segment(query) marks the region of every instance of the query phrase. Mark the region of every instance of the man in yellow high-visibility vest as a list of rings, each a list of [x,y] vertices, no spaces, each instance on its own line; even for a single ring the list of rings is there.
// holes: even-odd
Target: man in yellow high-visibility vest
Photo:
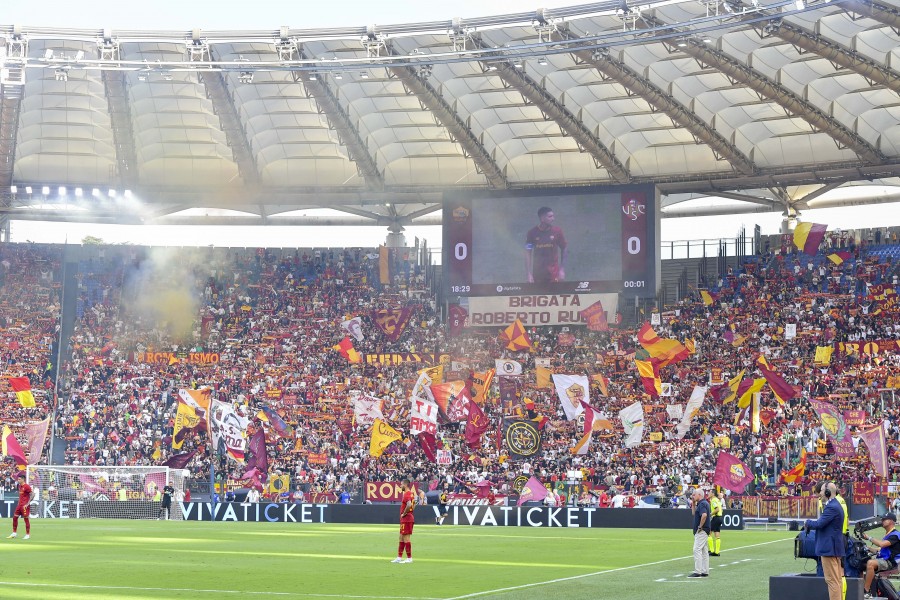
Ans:
[[[724,493],[721,488],[716,488],[713,492],[710,499],[711,517],[711,534],[708,540],[709,556],[720,556],[721,543],[720,534],[723,519],[724,501]]]

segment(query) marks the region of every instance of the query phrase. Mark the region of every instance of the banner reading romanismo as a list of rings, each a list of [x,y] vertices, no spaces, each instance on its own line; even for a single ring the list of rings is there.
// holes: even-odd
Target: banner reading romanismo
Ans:
[[[614,315],[617,309],[618,294],[553,294],[547,295],[473,297],[468,299],[468,309],[469,313],[465,327],[495,327],[509,325],[519,319],[524,326],[576,325],[583,326],[587,324],[580,312],[599,301],[610,316]]]

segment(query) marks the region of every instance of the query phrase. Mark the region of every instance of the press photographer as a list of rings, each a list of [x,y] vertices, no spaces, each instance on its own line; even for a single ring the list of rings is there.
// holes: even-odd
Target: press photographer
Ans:
[[[881,522],[886,534],[880,541],[866,534],[862,534],[863,539],[878,548],[877,555],[866,563],[866,569],[864,585],[865,589],[865,598],[872,598],[875,592],[871,587],[876,573],[892,570],[897,567],[897,558],[900,554],[900,533],[895,529],[897,516],[893,513],[887,513],[881,517]]]

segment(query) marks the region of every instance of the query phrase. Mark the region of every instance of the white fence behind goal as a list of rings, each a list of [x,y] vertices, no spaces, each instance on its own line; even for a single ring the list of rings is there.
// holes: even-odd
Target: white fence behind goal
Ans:
[[[185,471],[162,466],[139,466],[131,467],[30,465],[27,470],[27,482],[36,490],[35,500],[38,506],[34,516],[60,518],[116,518],[147,519],[166,518],[165,510],[161,512],[163,489],[168,482],[175,489],[168,518],[182,520],[182,515],[177,503],[183,499],[185,485]]]

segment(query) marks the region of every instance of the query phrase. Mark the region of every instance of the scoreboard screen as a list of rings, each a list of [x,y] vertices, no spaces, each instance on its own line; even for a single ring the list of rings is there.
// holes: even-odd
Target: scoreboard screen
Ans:
[[[472,296],[619,292],[628,297],[656,296],[658,225],[655,188],[651,185],[612,187],[490,193],[446,194],[443,206],[443,261],[447,293],[456,296]]]

